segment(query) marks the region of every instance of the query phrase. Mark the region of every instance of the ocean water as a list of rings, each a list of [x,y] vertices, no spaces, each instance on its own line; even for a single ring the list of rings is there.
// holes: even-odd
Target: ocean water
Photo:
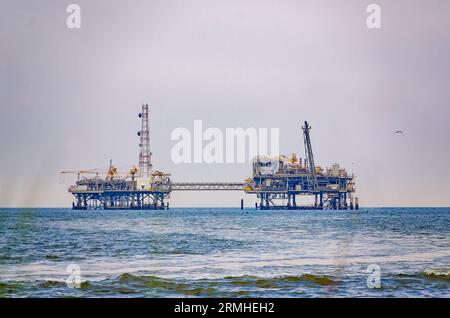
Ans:
[[[259,211],[252,209],[196,209],[192,208],[161,211],[74,211],[68,209],[0,209],[0,297],[450,297],[450,208],[377,208],[354,211]]]

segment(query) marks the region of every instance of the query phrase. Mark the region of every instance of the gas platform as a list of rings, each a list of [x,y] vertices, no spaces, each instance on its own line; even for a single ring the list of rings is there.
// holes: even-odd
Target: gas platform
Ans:
[[[77,174],[78,178],[75,185],[69,187],[68,191],[74,196],[73,209],[79,210],[96,209],[163,209],[168,208],[168,203],[165,203],[165,199],[170,198],[171,186],[170,174],[155,170],[152,170],[149,127],[149,111],[148,104],[142,105],[142,110],[138,115],[141,120],[141,130],[136,134],[140,137],[139,150],[139,168],[133,166],[127,174],[123,175],[119,174],[118,169],[112,165],[111,160],[108,171],[95,170],[62,171],[61,174]],[[94,176],[80,179],[80,176],[85,174]]]
[[[140,138],[139,147],[139,167],[133,166],[126,174],[120,174],[117,168],[113,166],[111,161],[107,170],[93,169],[89,170],[64,171],[60,174],[77,174],[77,180],[75,185],[70,186],[68,190],[74,197],[72,208],[76,210],[101,209],[110,210],[123,209],[156,210],[169,208],[168,200],[172,191],[240,191],[247,194],[256,194],[259,204],[256,202],[255,207],[262,210],[275,209],[358,209],[358,198],[352,196],[355,191],[353,172],[350,176],[346,170],[335,164],[325,170],[315,165],[310,136],[311,126],[306,122],[302,128],[303,132],[305,151],[305,159],[299,158],[294,154],[289,158],[283,155],[274,158],[261,156],[257,156],[253,163],[253,175],[244,182],[184,182],[176,183],[172,182],[170,174],[153,169],[151,158],[149,126],[149,107],[146,103],[138,115],[141,120],[141,128],[137,134]],[[307,197],[314,200],[313,204],[307,204]],[[245,206],[241,198],[241,209]]]
[[[293,153],[290,159],[283,155],[276,158],[257,156],[253,163],[253,172],[252,177],[247,179],[244,191],[248,194],[256,194],[260,202],[254,205],[262,210],[271,209],[359,209],[358,197],[353,197],[355,189],[353,172],[351,176],[336,163],[324,171],[322,167],[315,165],[310,136],[311,127],[306,121],[302,127],[305,150],[305,157],[304,162]],[[313,204],[305,204],[307,197],[315,199]]]

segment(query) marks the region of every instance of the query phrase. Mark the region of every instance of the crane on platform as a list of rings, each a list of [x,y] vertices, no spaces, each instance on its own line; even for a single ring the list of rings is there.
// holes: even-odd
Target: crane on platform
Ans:
[[[64,176],[70,174],[76,174],[77,176],[77,181],[81,181],[80,180],[81,175],[94,175],[97,179],[100,175],[105,176],[107,180],[111,180],[116,177],[118,176],[122,177],[126,177],[131,176],[132,178],[137,174],[138,170],[135,166],[132,167],[129,173],[130,174],[123,173],[119,173],[118,168],[112,165],[112,161],[111,159],[109,165],[108,169],[96,169],[76,170],[62,171],[61,170],[60,175]]]
[[[75,174],[77,175],[77,179],[79,182],[80,178],[80,175],[85,174],[95,174],[98,178],[99,174],[104,174],[104,172],[98,170],[92,169],[94,170],[79,170],[65,171],[61,171],[60,173],[63,177],[68,174]]]
[[[308,174],[310,188],[313,190],[316,190],[318,186],[317,184],[316,167],[315,167],[313,154],[311,142],[310,135],[311,126],[309,125],[307,121],[305,121],[303,127],[302,127],[304,139],[305,153],[305,161],[306,167],[309,172],[309,176]]]

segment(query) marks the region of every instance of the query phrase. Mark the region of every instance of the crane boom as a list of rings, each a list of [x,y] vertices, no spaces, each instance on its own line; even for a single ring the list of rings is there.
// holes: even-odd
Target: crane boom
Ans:
[[[310,132],[311,126],[305,120],[303,128],[302,126],[304,140],[305,152],[305,156],[306,160],[305,160],[309,174],[308,177],[310,188],[310,189],[315,190],[316,190],[318,186],[317,183],[316,168],[315,167],[313,154],[310,136]]]

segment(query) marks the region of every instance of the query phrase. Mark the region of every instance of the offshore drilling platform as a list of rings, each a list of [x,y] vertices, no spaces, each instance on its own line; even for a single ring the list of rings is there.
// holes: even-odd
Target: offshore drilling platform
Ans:
[[[150,145],[149,122],[149,111],[148,104],[142,106],[142,110],[138,115],[141,120],[141,130],[136,134],[140,137],[139,150],[139,168],[133,166],[127,174],[123,175],[119,174],[117,168],[113,166],[111,161],[109,168],[106,172],[95,170],[63,171],[62,174],[68,174],[73,173],[78,175],[78,179],[74,186],[69,187],[69,191],[75,197],[71,207],[76,210],[99,209],[163,209],[168,208],[168,204],[164,200],[170,196],[171,188],[170,174],[152,169]],[[80,179],[81,174],[95,175],[96,176]],[[101,177],[102,173],[107,176]]]
[[[311,126],[305,121],[303,128],[302,126],[304,140],[305,152],[304,162],[293,153],[290,159],[283,155],[276,158],[270,158],[258,156],[253,163],[253,176],[246,180],[245,192],[249,194],[256,194],[259,201],[259,209],[271,209],[355,209],[359,208],[358,198],[352,196],[355,191],[354,176],[349,174],[336,163],[324,171],[322,167],[315,165],[310,136]],[[309,205],[304,203],[308,197],[314,197],[314,203]]]
[[[104,171],[96,169],[89,170],[64,171],[60,174],[76,174],[78,177],[75,185],[69,187],[68,191],[74,196],[73,209],[77,210],[100,209],[110,210],[117,209],[159,210],[169,208],[168,200],[172,191],[238,191],[256,195],[259,202],[255,202],[255,207],[262,210],[277,209],[295,210],[300,209],[327,209],[342,210],[359,208],[358,198],[353,196],[355,189],[353,174],[349,175],[346,170],[335,164],[325,170],[315,165],[311,142],[310,133],[311,128],[306,120],[302,128],[305,148],[305,159],[299,158],[294,154],[289,158],[283,155],[275,157],[257,156],[253,162],[252,176],[243,182],[188,182],[176,183],[172,182],[170,174],[153,169],[151,158],[149,124],[149,111],[148,104],[144,104],[138,116],[141,120],[141,128],[137,134],[140,138],[139,149],[139,167],[134,166],[125,174],[120,174],[117,168],[113,166],[111,161],[108,169]],[[313,204],[307,204],[308,199],[313,198]],[[241,198],[241,210],[244,202]]]

